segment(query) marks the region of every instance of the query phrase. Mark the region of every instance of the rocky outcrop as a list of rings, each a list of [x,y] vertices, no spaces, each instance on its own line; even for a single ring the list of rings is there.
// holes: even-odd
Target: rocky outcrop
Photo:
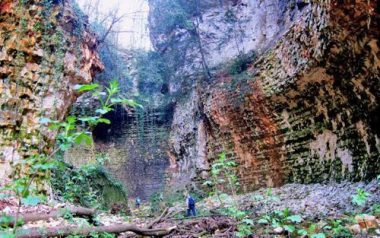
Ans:
[[[229,60],[224,54],[235,56],[240,52],[237,46],[234,55],[231,50],[232,41],[220,43],[220,51],[212,45],[228,33],[227,23],[221,26],[220,15],[235,10],[236,24],[232,31],[248,32],[247,36],[239,39],[238,46],[258,53],[258,58],[243,71],[233,75],[225,66],[212,72],[212,79],[207,80],[196,72],[202,67],[187,67],[194,65],[193,61],[185,61],[181,67],[177,67],[177,74],[188,72],[193,73],[194,84],[190,99],[177,105],[172,127],[172,167],[176,167],[179,174],[183,171],[197,179],[202,171],[208,171],[207,164],[211,162],[224,150],[228,157],[236,159],[239,164],[238,171],[243,191],[269,186],[278,186],[288,182],[310,183],[314,182],[370,179],[380,172],[379,115],[380,80],[379,67],[379,25],[380,7],[378,1],[357,1],[353,2],[337,1],[269,1],[223,1],[201,11],[199,30],[202,44],[211,46],[204,51],[208,66]],[[178,49],[181,54],[186,41],[179,28],[164,37],[158,34],[154,45],[164,54]],[[249,7],[265,6],[260,12]],[[188,57],[202,60],[199,54]],[[214,32],[218,27],[224,34]],[[238,24],[245,24],[244,28],[239,29]],[[214,38],[207,36],[211,31]],[[156,11],[153,4],[152,15]],[[193,125],[191,130],[185,125]],[[244,12],[256,13],[261,16]],[[207,29],[204,34],[201,29]]]
[[[298,16],[304,12],[304,5],[297,5],[295,1],[275,0],[264,1],[252,0],[222,0],[218,1],[210,0],[195,0],[191,1],[179,0],[172,1],[164,0],[151,0],[150,5],[150,11],[149,20],[152,43],[156,50],[167,56],[168,60],[176,70],[175,75],[182,78],[198,73],[202,68],[202,52],[204,56],[204,63],[212,68],[236,58],[241,54],[245,54],[251,52],[262,53],[284,34]]]
[[[0,4],[0,104],[1,108],[0,115],[0,178],[6,178],[10,171],[10,163],[18,161],[34,155],[51,152],[56,133],[40,123],[40,118],[46,117],[55,120],[62,120],[66,115],[71,105],[79,95],[74,91],[74,86],[78,84],[85,84],[91,82],[95,72],[103,68],[96,52],[97,41],[95,36],[88,29],[88,22],[71,1],[66,0],[56,1],[24,1],[2,0]],[[0,185],[6,181],[2,180]]]

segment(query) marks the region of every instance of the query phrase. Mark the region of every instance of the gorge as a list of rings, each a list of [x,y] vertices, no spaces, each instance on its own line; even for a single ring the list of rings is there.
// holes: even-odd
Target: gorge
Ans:
[[[140,198],[154,211],[173,206],[189,192],[205,203],[205,211],[219,209],[224,206],[222,195],[231,196],[230,208],[245,209],[245,218],[225,213],[236,222],[227,232],[241,232],[238,226],[243,224],[255,228],[253,224],[265,212],[252,208],[254,203],[242,204],[250,194],[262,196],[272,198],[272,187],[285,201],[277,206],[302,211],[291,199],[292,194],[300,194],[306,219],[311,219],[311,211],[333,190],[332,200],[347,199],[336,203],[336,214],[321,208],[325,214],[314,214],[319,220],[342,215],[344,211],[370,213],[377,219],[374,209],[379,203],[380,143],[380,3],[376,0],[265,0],[149,0],[148,28],[152,49],[124,49],[117,45],[117,31],[104,25],[110,19],[90,23],[83,10],[73,0],[0,0],[0,195],[11,187],[6,196],[22,194],[31,187],[53,199],[76,204],[91,196],[90,207],[98,200],[108,210],[129,210],[133,199]],[[350,199],[361,194],[365,199],[363,209],[353,209]],[[282,234],[291,236],[295,232],[284,229]],[[221,203],[217,206],[211,198],[216,196]],[[245,219],[252,219],[252,225],[243,223]],[[306,205],[309,194],[312,199],[311,205]],[[61,166],[52,165],[50,161],[58,161]],[[378,222],[372,230],[380,230]],[[234,201],[238,195],[243,201]],[[217,213],[225,215],[223,209]]]

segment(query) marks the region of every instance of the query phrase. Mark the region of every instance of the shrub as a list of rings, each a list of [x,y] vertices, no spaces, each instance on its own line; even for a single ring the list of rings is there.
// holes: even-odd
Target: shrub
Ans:
[[[249,65],[253,62],[256,57],[256,53],[252,52],[253,53],[244,54],[240,54],[232,63],[229,68],[229,73],[232,75],[237,75],[242,73],[248,69]]]
[[[79,204],[86,207],[95,207],[108,208],[116,203],[123,203],[127,204],[127,193],[122,184],[114,180],[104,168],[100,165],[88,165],[78,168],[74,168],[67,163],[61,162],[60,166],[52,171],[52,186],[54,191],[65,200],[71,202]]]

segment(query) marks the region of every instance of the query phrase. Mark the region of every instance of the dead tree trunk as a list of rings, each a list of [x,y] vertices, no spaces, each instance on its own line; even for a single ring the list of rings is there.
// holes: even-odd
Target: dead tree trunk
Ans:
[[[23,214],[19,214],[18,218],[19,222],[20,220],[25,223],[37,221],[42,220],[57,219],[55,218],[63,217],[68,213],[74,216],[84,216],[91,217],[95,215],[96,211],[95,209],[91,209],[82,207],[76,207],[72,206],[72,207],[57,209],[52,210],[46,213],[37,213]],[[15,214],[10,214],[9,217],[11,217],[11,221],[10,221],[9,225],[13,226],[15,224],[17,215]]]
[[[89,227],[67,226],[63,226],[44,228],[39,228],[21,229],[17,231],[16,238],[31,238],[54,237],[62,237],[75,234],[76,235],[81,235],[86,236],[93,232],[97,233],[102,232],[117,234],[130,231],[138,235],[147,236],[161,237],[169,234],[176,229],[176,226],[167,228],[148,229],[140,228],[132,224],[120,224],[116,225],[104,226],[95,227],[87,226]]]

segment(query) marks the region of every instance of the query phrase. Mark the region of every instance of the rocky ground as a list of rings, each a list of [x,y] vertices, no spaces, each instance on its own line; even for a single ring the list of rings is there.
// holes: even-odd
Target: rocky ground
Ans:
[[[371,214],[375,205],[380,203],[380,184],[375,180],[369,183],[353,183],[345,182],[338,184],[312,184],[308,185],[294,184],[289,184],[279,188],[259,190],[255,192],[238,196],[234,199],[230,196],[222,196],[225,207],[231,206],[236,200],[240,210],[247,211],[248,216],[254,221],[253,230],[256,237],[287,237],[283,230],[270,228],[257,224],[258,219],[264,215],[287,208],[294,214],[300,215],[305,223],[314,222],[319,226],[326,226],[328,221],[351,217],[351,222],[344,225],[357,237],[380,237],[380,221],[378,216],[366,216],[373,228],[368,236],[364,233],[359,220],[355,215],[364,213]],[[199,216],[194,218],[184,218],[185,209],[183,201],[179,201],[176,205],[168,209],[167,214],[153,224],[152,228],[161,228],[176,227],[172,233],[165,237],[234,237],[238,222],[234,219],[224,215],[220,211],[221,205],[217,197],[210,197],[196,203]],[[147,227],[159,216],[151,216],[149,203],[137,210],[132,210],[132,216],[118,215],[113,215],[108,212],[98,213],[96,217],[96,225],[108,226],[118,224],[133,223],[140,227]],[[35,221],[25,224],[21,229],[62,226],[73,226],[79,224],[83,226],[92,226],[91,221],[82,217],[64,216],[43,221]],[[54,205],[21,206],[21,213],[26,214],[36,213],[41,214],[49,214],[55,209],[63,208],[71,205],[59,203]],[[4,214],[14,214],[17,210],[17,200],[8,198],[0,200],[0,211]],[[352,197],[356,194],[358,189],[362,189],[369,194],[363,207],[352,204]],[[127,232],[119,235],[119,237],[136,237],[135,233]]]
[[[357,189],[362,189],[370,194],[363,210],[369,213],[369,210],[372,205],[380,203],[380,188],[378,180],[375,180],[369,183],[360,182],[358,183],[352,183],[348,182],[328,184],[310,184],[306,185],[302,184],[289,184],[282,187],[273,189],[271,193],[279,199],[273,199],[266,207],[264,204],[264,200],[259,198],[265,197],[267,190],[262,190],[249,194],[239,196],[238,200],[240,201],[243,208],[250,210],[256,215],[261,215],[268,210],[281,210],[288,208],[296,214],[302,214],[302,216],[306,218],[319,220],[327,217],[332,217],[336,218],[348,213],[358,213],[358,207],[351,202],[352,196],[356,194]]]

